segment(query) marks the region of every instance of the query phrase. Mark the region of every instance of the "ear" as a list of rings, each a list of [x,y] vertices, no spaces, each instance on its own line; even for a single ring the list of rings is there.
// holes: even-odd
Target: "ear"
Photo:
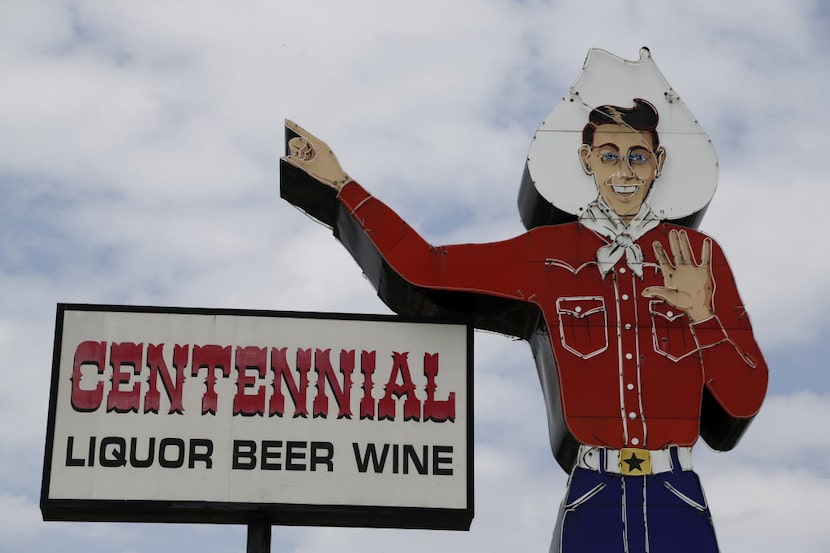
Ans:
[[[592,149],[590,145],[582,144],[579,149],[578,152],[581,164],[584,171],[587,175],[593,175],[593,171],[591,169],[590,156]]]
[[[656,157],[656,163],[655,178],[659,177],[662,172],[664,164],[666,157],[666,151],[663,146],[659,146],[654,153]]]

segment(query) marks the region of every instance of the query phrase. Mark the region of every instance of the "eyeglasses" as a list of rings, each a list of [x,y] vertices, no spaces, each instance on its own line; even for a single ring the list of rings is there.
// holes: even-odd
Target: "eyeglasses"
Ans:
[[[607,151],[601,154],[600,158],[602,161],[615,163],[623,159],[627,160],[630,165],[638,165],[647,163],[650,158],[650,154],[641,152],[630,153],[624,156],[622,156],[615,152]]]

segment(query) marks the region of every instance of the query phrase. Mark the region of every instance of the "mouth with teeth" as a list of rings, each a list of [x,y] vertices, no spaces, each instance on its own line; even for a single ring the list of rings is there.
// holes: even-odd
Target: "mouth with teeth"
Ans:
[[[638,191],[639,185],[612,185],[611,187],[614,192],[618,195],[624,197],[629,197],[633,195]]]

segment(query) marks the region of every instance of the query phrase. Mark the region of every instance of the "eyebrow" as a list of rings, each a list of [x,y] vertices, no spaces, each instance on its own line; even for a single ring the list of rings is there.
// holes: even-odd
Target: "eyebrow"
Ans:
[[[604,144],[593,146],[595,148],[603,148],[610,147],[615,149],[615,150],[619,151],[620,149],[616,144],[612,143],[609,142]]]

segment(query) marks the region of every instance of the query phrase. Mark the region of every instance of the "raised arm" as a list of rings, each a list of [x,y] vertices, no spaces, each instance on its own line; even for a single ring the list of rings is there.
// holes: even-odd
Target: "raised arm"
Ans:
[[[766,364],[754,337],[748,316],[739,296],[730,268],[720,247],[711,238],[703,237],[698,249],[693,248],[688,233],[684,230],[670,230],[669,237],[670,255],[658,241],[653,244],[655,256],[661,268],[666,285],[649,287],[642,293],[648,297],[659,298],[675,308],[686,312],[692,322],[691,329],[705,373],[705,385],[701,423],[701,436],[715,449],[724,450],[732,448],[760,408],[765,395],[768,377]]]
[[[534,329],[529,327],[537,320],[537,307],[515,294],[521,288],[525,269],[524,248],[516,243],[527,239],[526,234],[505,242],[433,247],[393,211],[348,177],[327,144],[292,122],[286,121],[287,152],[281,161],[281,195],[285,199],[331,227],[336,237],[354,257],[382,300],[396,313],[403,315],[469,317],[477,327],[526,338]]]

